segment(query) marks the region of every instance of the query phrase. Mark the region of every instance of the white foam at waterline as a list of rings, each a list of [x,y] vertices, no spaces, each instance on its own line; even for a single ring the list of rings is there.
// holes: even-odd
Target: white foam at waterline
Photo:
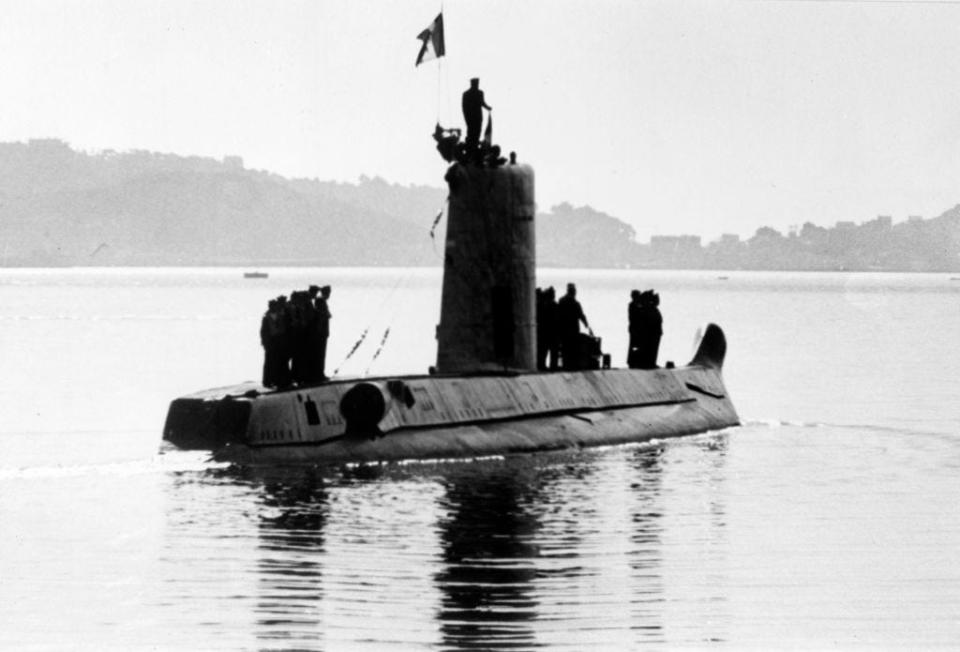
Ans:
[[[112,463],[23,467],[0,467],[0,480],[19,479],[57,478],[92,476],[113,476],[117,477],[156,473],[183,472],[228,468],[229,464],[213,462],[209,457],[209,453],[205,451],[197,453],[185,451],[177,454],[159,453],[149,458]]]

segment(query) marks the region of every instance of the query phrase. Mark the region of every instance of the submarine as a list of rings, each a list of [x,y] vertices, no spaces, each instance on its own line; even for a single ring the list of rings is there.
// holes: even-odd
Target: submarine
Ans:
[[[406,460],[471,458],[623,444],[695,434],[739,425],[739,419],[721,376],[727,345],[722,328],[708,323],[691,362],[683,366],[649,369],[611,368],[595,357],[580,370],[537,371],[536,336],[535,174],[528,164],[489,165],[463,159],[451,164],[445,176],[449,191],[436,365],[425,374],[331,379],[322,383],[279,390],[248,383],[197,392],[171,401],[162,438],[179,448],[211,450],[214,460],[244,465],[373,463]]]

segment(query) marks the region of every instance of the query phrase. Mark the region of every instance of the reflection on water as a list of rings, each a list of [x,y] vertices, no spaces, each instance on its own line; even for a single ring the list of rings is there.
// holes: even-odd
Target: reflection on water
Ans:
[[[257,638],[269,643],[319,643],[322,639],[322,612],[319,606],[323,596],[322,560],[324,549],[323,529],[327,514],[327,493],[321,477],[315,472],[306,471],[299,477],[292,475],[284,480],[272,480],[264,483],[259,517],[260,555],[257,568],[260,580],[259,596],[255,610]]]
[[[884,513],[884,502],[868,499],[884,486],[886,502],[901,494],[914,501],[919,522],[944,512],[915,497],[915,486],[874,470],[889,453],[870,432],[868,449],[861,433],[830,430],[831,452],[842,454],[841,444],[869,457],[853,485],[830,478],[856,471],[848,464],[825,465],[824,447],[810,445],[818,430],[796,429],[774,437],[771,430],[741,431],[686,438],[654,447],[630,447],[446,464],[398,465],[352,471],[188,472],[169,485],[165,555],[159,622],[197,633],[195,648],[287,649],[637,649],[645,646],[702,647],[717,644],[764,647],[781,642],[851,640],[851,626],[859,639],[879,643],[890,640],[892,628],[871,630],[866,623],[900,605],[892,596],[851,603],[838,597],[866,547],[859,528],[869,528],[869,537],[892,536],[884,521],[865,516]],[[926,543],[931,535],[947,541],[957,533],[947,525],[941,536],[929,528],[914,536],[928,558],[945,569],[953,548]],[[860,546],[847,549],[823,538],[853,519],[860,519],[847,536],[859,536]],[[833,606],[797,600],[797,591],[819,592],[819,586],[832,587]],[[916,614],[936,612],[936,602],[915,587]],[[943,619],[924,641],[940,641],[951,626]],[[877,567],[871,586],[878,589],[893,582]],[[799,481],[819,472],[820,484]],[[886,549],[876,549],[870,559],[883,560]],[[924,440],[939,449],[954,443]],[[854,626],[846,615],[853,608],[858,616]]]
[[[503,460],[330,471],[304,470],[228,471],[236,485],[255,492],[243,510],[256,528],[256,546],[249,564],[256,579],[251,625],[262,649],[338,648],[349,642],[416,645],[445,649],[525,649],[540,647],[628,646],[667,641],[664,619],[670,612],[671,581],[700,592],[705,605],[716,605],[720,594],[710,593],[710,582],[686,584],[697,569],[681,569],[683,575],[665,576],[665,545],[678,546],[665,535],[671,518],[688,521],[688,514],[671,515],[671,492],[664,489],[664,447],[519,457]],[[695,523],[705,538],[716,538],[723,525],[722,497],[702,467],[718,470],[723,458],[723,440],[710,440],[709,444],[690,448],[696,465],[678,470],[699,475],[692,483],[704,485],[705,519]],[[704,542],[675,527],[689,546]],[[211,479],[218,485],[230,480],[217,472]]]
[[[458,473],[444,479],[445,495],[441,501],[445,515],[440,524],[444,566],[434,577],[442,596],[439,617],[444,644],[453,649],[530,647],[535,636],[529,624],[537,615],[532,583],[538,574],[532,560],[538,555],[537,532],[540,528],[537,516],[529,507],[545,488],[536,472],[515,474],[499,469],[494,472]]]
[[[19,649],[38,639],[53,649],[71,648],[76,635],[99,641],[109,626],[119,647],[149,641],[160,649],[369,650],[394,649],[638,649],[646,646],[696,648],[720,644],[741,648],[849,646],[858,642],[877,648],[914,639],[927,648],[956,639],[958,521],[950,505],[956,494],[956,439],[855,429],[761,426],[667,442],[655,448],[628,447],[446,464],[414,464],[345,471],[196,469],[196,459],[171,452],[163,466],[179,471],[89,474],[71,485],[70,509],[111,498],[110,509],[97,509],[97,521],[76,520],[55,569],[36,536],[33,557],[7,543],[8,556],[19,556],[20,566],[1,561],[4,591],[27,599],[4,602],[8,620],[22,627],[0,629],[0,648]],[[0,497],[0,506],[9,519],[31,519],[47,537],[64,536],[61,520],[36,519],[36,507]],[[46,573],[59,579],[49,609],[36,588]],[[74,556],[86,541],[97,541],[101,555]],[[24,478],[6,488],[33,483],[45,491],[50,482]],[[69,622],[56,619],[70,604],[79,615]],[[57,492],[46,491],[43,505],[57,505]],[[891,526],[891,509],[901,510]]]
[[[662,641],[662,610],[664,583],[660,566],[662,562],[661,555],[662,507],[660,493],[662,468],[661,461],[662,449],[657,448],[649,450],[640,450],[629,456],[630,465],[634,472],[629,494],[631,498],[629,539],[630,545],[631,617],[635,640]]]

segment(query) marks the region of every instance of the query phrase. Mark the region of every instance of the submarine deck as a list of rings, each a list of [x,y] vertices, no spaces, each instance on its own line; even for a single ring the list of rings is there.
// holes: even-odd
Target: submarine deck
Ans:
[[[251,463],[258,461],[333,462],[469,456],[580,446],[593,446],[685,434],[735,425],[739,423],[717,367],[694,365],[672,369],[635,370],[624,369],[461,375],[419,375],[335,380],[312,386],[270,391],[255,382],[210,389],[176,399],[171,405],[163,437],[180,447],[215,450],[215,458]],[[372,398],[345,417],[344,397],[361,385]]]

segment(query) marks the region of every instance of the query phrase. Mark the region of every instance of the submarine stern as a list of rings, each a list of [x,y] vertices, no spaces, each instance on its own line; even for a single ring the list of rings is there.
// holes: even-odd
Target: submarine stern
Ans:
[[[244,394],[249,391],[242,386],[223,390],[212,390],[174,399],[169,406],[163,432],[163,440],[167,441],[181,449],[190,450],[213,450],[231,444],[244,442],[252,411],[252,403]]]

